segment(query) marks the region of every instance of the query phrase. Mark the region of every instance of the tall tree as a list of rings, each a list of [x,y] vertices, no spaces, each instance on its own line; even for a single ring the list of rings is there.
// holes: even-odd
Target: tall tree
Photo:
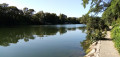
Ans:
[[[34,9],[29,9],[28,11],[29,15],[33,15],[34,11]]]
[[[59,17],[60,23],[62,23],[63,24],[67,18],[67,16],[63,14],[60,14]]]
[[[8,4],[4,3],[2,4],[0,4],[0,6],[4,7],[8,7]]]
[[[26,7],[24,8],[23,9],[24,15],[26,15],[28,11],[28,8]]]
[[[35,22],[38,24],[44,24],[45,22],[45,15],[43,11],[39,11],[39,12],[33,15],[34,21]]]

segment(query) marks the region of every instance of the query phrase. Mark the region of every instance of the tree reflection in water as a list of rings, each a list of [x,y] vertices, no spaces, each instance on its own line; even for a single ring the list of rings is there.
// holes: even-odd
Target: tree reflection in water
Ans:
[[[87,35],[85,40],[81,42],[80,43],[83,48],[84,52],[86,52],[89,47],[91,43],[91,41],[89,37],[89,35]]]
[[[29,41],[31,39],[35,39],[35,37],[36,39],[35,34],[36,36],[41,38],[42,37],[46,37],[55,35],[57,35],[55,34],[59,32],[61,36],[62,35],[68,31],[72,31],[78,29],[83,31],[84,32],[85,31],[85,27],[70,27],[62,26],[58,27],[57,25],[53,25],[49,26],[45,25],[47,26],[26,26],[12,27],[8,27],[4,28],[6,27],[2,28],[4,27],[0,28],[0,45],[3,46],[9,46],[11,42],[12,43],[17,43],[20,39],[24,39],[25,42]]]

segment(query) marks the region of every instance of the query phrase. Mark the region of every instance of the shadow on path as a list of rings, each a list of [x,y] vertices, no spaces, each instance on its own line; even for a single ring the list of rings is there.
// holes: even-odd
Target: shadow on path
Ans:
[[[107,40],[112,41],[114,39],[108,38],[103,38],[99,40]]]

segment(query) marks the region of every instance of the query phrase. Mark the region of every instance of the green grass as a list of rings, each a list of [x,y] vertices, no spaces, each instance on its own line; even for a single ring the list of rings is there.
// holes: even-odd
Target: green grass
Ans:
[[[120,24],[118,24],[114,26],[111,32],[111,37],[112,37],[115,44],[115,46],[120,54]]]

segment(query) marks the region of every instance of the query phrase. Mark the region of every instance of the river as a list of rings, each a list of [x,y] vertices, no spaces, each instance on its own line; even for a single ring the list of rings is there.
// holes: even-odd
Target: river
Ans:
[[[85,25],[81,24],[66,24],[64,25],[38,25],[34,26],[36,25],[30,26],[14,26],[4,27],[0,27],[0,57],[83,57],[85,54],[84,50],[81,44],[81,42],[83,42],[86,38],[86,33],[84,33],[85,29]]]

